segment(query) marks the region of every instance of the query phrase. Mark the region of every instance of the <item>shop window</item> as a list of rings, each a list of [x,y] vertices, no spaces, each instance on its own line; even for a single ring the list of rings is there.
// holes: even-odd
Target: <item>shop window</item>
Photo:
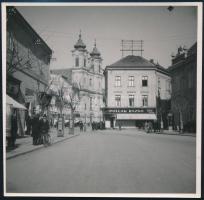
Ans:
[[[134,95],[129,95],[129,107],[134,107]]]
[[[121,85],[121,77],[120,76],[116,76],[115,79],[115,85],[116,87],[120,87]]]
[[[142,85],[143,87],[147,87],[148,85],[148,76],[143,76],[142,79]]]
[[[115,95],[115,101],[116,107],[120,107],[121,105],[121,95]]]
[[[134,85],[134,76],[129,76],[128,79],[128,85],[129,87],[133,87]]]
[[[147,95],[143,95],[142,98],[142,106],[146,107],[147,105],[148,107],[148,96]]]

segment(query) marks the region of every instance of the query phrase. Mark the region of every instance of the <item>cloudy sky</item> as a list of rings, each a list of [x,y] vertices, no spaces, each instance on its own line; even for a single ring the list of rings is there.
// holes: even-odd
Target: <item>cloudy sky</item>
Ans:
[[[54,52],[53,57],[57,59],[51,63],[51,68],[63,68],[72,67],[71,51],[78,38],[80,28],[82,32],[82,38],[87,47],[88,52],[93,49],[94,39],[96,39],[98,48],[101,53],[103,60],[103,67],[104,67],[115,62],[121,58],[121,40],[144,40],[144,49],[143,56],[147,59],[153,58],[156,62],[158,61],[162,66],[167,67],[171,64],[171,56],[172,52],[176,53],[177,49],[180,45],[186,45],[188,48],[196,42],[197,32],[197,11],[196,7],[190,6],[176,6],[171,12],[167,9],[168,5],[165,6],[121,6],[123,7],[115,6],[97,6],[93,7],[87,6],[55,6],[51,7],[33,6],[17,6],[17,8],[20,12],[42,38],[44,39]]]

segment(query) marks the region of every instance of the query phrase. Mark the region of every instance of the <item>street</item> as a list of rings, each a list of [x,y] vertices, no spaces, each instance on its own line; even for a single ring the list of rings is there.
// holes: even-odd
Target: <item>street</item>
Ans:
[[[8,193],[195,193],[196,187],[196,138],[189,136],[170,135],[160,134],[148,134],[134,130],[103,130],[105,131],[83,132],[78,136],[46,148],[43,148],[6,161],[6,187]]]

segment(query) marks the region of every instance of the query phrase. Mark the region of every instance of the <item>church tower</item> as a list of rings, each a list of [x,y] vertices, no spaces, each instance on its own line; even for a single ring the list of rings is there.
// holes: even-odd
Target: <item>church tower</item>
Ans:
[[[86,50],[86,46],[83,41],[82,39],[81,32],[80,30],[79,38],[77,42],[74,46],[74,50],[72,50],[73,66],[73,68],[87,68],[88,64],[88,51]]]
[[[101,55],[96,46],[96,41],[95,39],[94,47],[91,53],[90,54],[90,65],[91,65],[90,67],[93,72],[99,74],[103,73],[102,70],[101,66],[102,64],[102,60]]]

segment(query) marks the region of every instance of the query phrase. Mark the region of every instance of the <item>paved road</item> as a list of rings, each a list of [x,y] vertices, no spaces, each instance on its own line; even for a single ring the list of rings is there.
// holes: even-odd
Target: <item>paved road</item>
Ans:
[[[122,193],[195,193],[196,165],[196,141],[195,137],[185,136],[148,134],[129,131],[99,131],[96,133],[84,133],[79,136],[61,143],[24,155],[17,157],[7,161],[7,192],[28,193]]]

